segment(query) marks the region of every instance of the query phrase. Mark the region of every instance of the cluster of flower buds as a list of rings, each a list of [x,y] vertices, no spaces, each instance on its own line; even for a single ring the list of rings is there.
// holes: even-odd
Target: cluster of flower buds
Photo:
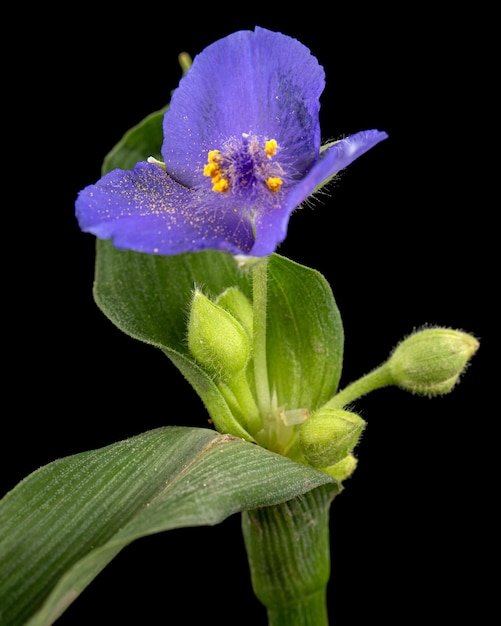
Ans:
[[[251,435],[249,439],[296,460],[327,472],[342,481],[351,475],[357,464],[354,451],[366,426],[365,420],[347,408],[357,398],[375,389],[390,385],[421,395],[434,396],[451,392],[479,345],[478,340],[465,332],[439,327],[418,330],[406,338],[397,346],[383,365],[335,395],[322,407],[287,407],[271,405],[265,410],[257,397],[254,376],[257,366],[253,361],[253,340],[254,324],[252,303],[238,288],[232,286],[212,301],[197,288],[193,294],[188,329],[188,347],[195,361],[209,373],[239,426]],[[273,389],[272,382],[268,381],[269,389]]]

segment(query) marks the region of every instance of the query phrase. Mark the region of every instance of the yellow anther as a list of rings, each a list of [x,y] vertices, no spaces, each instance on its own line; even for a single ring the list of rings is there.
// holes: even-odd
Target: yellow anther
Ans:
[[[275,139],[271,139],[265,142],[265,151],[268,157],[269,158],[270,158],[276,154],[278,145],[276,140]]]
[[[213,191],[218,192],[226,192],[228,189],[229,185],[228,180],[224,179],[225,178],[218,177],[218,178],[217,182],[213,177]]]
[[[268,187],[271,191],[275,193],[279,191],[283,182],[281,178],[279,177],[271,177],[267,179],[266,183]]]
[[[210,150],[208,153],[208,163],[215,163],[217,159],[217,155],[218,155],[220,151],[218,150]]]
[[[215,177],[219,172],[219,167],[216,163],[212,162],[208,162],[204,167],[204,168],[203,172],[205,176]]]

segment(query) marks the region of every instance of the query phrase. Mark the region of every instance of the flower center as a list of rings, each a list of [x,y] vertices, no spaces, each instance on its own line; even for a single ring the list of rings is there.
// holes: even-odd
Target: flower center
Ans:
[[[283,171],[280,165],[274,158],[279,148],[276,139],[260,140],[255,136],[244,133],[239,140],[233,139],[228,141],[221,150],[209,150],[208,159],[203,171],[204,175],[211,178],[213,192],[225,193],[229,191],[235,192],[242,189],[253,191],[263,187],[273,193],[278,193],[283,183]]]

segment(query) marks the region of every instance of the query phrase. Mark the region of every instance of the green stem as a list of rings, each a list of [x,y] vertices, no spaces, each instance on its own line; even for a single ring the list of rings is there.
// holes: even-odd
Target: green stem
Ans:
[[[326,594],[325,589],[305,599],[300,603],[288,606],[277,608],[269,608],[267,613],[269,626],[321,626],[329,624],[327,609]]]
[[[387,362],[351,384],[331,398],[324,406],[325,408],[339,409],[343,408],[362,396],[377,389],[393,384],[393,380]]]
[[[248,559],[254,593],[267,610],[268,626],[328,626],[327,586],[330,575],[330,550],[329,519],[330,505],[339,488],[337,484],[328,484],[311,491],[295,499],[276,506],[251,510],[242,513],[242,528]]]
[[[266,347],[267,285],[267,277],[268,263],[266,257],[257,262],[253,267],[253,320],[254,324],[253,333],[254,340],[253,347],[253,354],[255,385],[257,400],[262,417],[266,417],[271,409],[271,398],[268,379]]]

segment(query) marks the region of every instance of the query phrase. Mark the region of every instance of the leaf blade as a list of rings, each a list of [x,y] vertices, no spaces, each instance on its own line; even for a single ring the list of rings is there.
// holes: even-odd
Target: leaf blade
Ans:
[[[217,434],[213,430],[170,426],[145,433],[115,444],[57,460],[28,476],[0,501],[0,595],[1,619],[10,625],[44,626],[53,622],[121,549],[140,537],[180,527],[216,524],[236,512],[284,501],[331,481],[329,476],[236,438]]]
[[[269,276],[268,298],[267,343],[268,371],[271,383],[276,392],[279,405],[283,403],[293,407],[305,407],[312,411],[327,401],[336,391],[342,371],[344,343],[344,332],[340,314],[329,284],[319,272],[275,254],[270,257],[268,270]]]

